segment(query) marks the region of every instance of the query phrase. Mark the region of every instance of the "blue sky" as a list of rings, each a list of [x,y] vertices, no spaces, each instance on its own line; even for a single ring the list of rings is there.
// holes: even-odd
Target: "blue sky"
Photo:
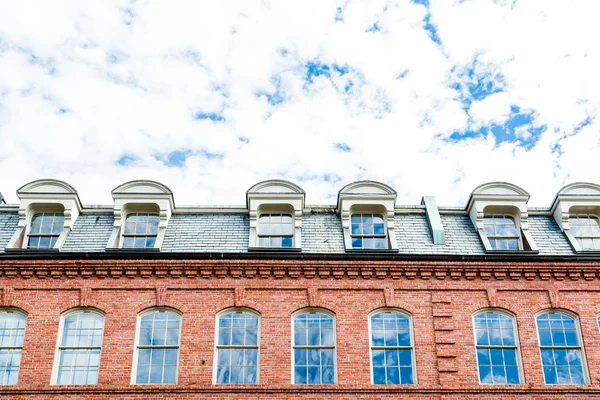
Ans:
[[[418,204],[422,195],[435,195],[441,205],[464,205],[471,190],[483,182],[498,180],[513,182],[532,193],[531,206],[548,206],[560,186],[573,181],[600,181],[600,49],[596,38],[600,37],[600,1],[461,0],[347,1],[320,0],[295,2],[258,1],[220,2],[43,2],[33,8],[25,2],[4,3],[0,15],[0,190],[10,203],[18,202],[14,190],[29,181],[47,176],[67,181],[77,189],[84,204],[111,204],[110,190],[127,180],[147,178],[163,182],[174,190],[177,204],[243,204],[246,189],[261,179],[282,178],[299,183],[306,191],[308,204],[333,204],[340,187],[357,179],[375,179],[397,188],[400,204]]]

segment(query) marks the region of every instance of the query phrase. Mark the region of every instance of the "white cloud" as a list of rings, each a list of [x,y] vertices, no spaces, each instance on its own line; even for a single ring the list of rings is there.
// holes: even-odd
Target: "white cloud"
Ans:
[[[430,0],[430,8],[407,1],[314,1],[295,2],[257,1],[227,2],[48,2],[31,4],[25,1],[4,4],[0,19],[0,189],[10,202],[17,202],[14,191],[26,182],[47,176],[65,180],[77,188],[84,203],[111,204],[110,190],[128,179],[149,178],[163,182],[174,190],[177,204],[243,204],[245,190],[259,180],[279,177],[297,181],[307,192],[307,203],[333,204],[338,190],[349,181],[368,178],[386,182],[397,188],[400,203],[417,204],[422,195],[435,195],[442,205],[464,204],[473,187],[490,180],[512,181],[532,193],[531,205],[547,206],[563,183],[581,180],[599,181],[596,165],[600,155],[600,49],[597,45],[600,27],[596,22],[600,3],[588,1],[466,1]],[[546,126],[530,151],[510,142],[496,143],[492,135],[448,142],[449,135],[507,121],[513,106],[532,113],[534,127]],[[189,150],[184,168],[169,167],[156,157]],[[469,86],[487,80],[501,87],[472,99]],[[329,68],[329,75],[314,76],[311,84],[305,80],[309,61]],[[423,20],[429,13],[442,45],[433,42]],[[225,121],[194,120],[196,113],[220,115]],[[516,129],[517,138],[534,140],[527,127]],[[132,157],[130,166],[116,164],[125,155]],[[345,143],[351,152],[337,150],[334,143]],[[267,96],[280,96],[282,101],[269,104]],[[207,153],[224,155],[209,160]]]

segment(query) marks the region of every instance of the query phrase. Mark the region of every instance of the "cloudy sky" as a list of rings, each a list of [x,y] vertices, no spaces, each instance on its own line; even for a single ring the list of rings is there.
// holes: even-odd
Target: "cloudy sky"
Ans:
[[[307,191],[307,204],[334,204],[338,189],[353,180],[372,179],[387,183],[398,191],[398,204],[418,204],[422,195],[435,195],[439,205],[464,205],[471,191],[479,184],[497,179],[514,183],[531,192],[530,206],[548,206],[559,188],[572,181],[600,181],[600,1],[539,0],[263,1],[0,1],[0,190],[10,203],[17,203],[16,189],[31,180],[48,177],[64,180],[76,187],[84,204],[111,204],[110,190],[127,180],[149,178],[171,187],[178,205],[245,204],[245,189],[262,179],[281,178],[296,182]]]

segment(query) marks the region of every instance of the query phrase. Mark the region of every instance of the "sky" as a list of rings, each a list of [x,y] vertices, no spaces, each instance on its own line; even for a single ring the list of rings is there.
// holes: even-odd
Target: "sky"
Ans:
[[[398,192],[397,204],[419,204],[423,195],[434,195],[439,205],[464,207],[473,188],[490,181],[508,181],[530,192],[529,206],[548,207],[558,190],[567,183],[583,181],[600,182],[600,1],[551,0],[251,1],[1,1],[0,6],[0,189],[8,203],[19,203],[15,191],[27,182],[42,178],[60,179],[76,187],[83,204],[112,204],[111,189],[131,179],[154,179],[173,189],[176,205],[243,205],[247,188],[265,179],[287,179],[306,190],[306,204],[335,204],[338,191],[352,181],[370,179],[386,183]]]

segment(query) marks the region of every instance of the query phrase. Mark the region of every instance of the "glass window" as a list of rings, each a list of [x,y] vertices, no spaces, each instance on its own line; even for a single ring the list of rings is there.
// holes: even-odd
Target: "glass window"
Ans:
[[[322,312],[310,311],[297,314],[293,318],[293,360],[294,384],[334,384],[336,379],[335,364],[335,330],[334,317]]]
[[[518,349],[517,338],[514,320],[513,318],[503,313],[495,311],[485,311],[474,315],[474,326],[476,343],[477,359],[480,383],[485,384],[520,384],[520,357]]]
[[[100,362],[100,356],[103,338],[104,316],[96,312],[90,311],[79,311],[66,315],[62,321],[62,333],[58,350],[58,367],[56,383],[60,385],[71,385],[96,384],[98,380],[98,374]]]
[[[293,240],[294,226],[292,216],[288,214],[262,213],[259,218],[257,231],[258,237],[258,243],[259,247],[286,248],[291,248],[293,245]]]
[[[404,314],[398,312],[388,311],[384,311],[370,316],[371,338],[371,358],[374,384],[411,384],[415,383],[415,366],[411,327],[411,318]]]
[[[123,234],[123,248],[154,248],[159,227],[159,218],[158,214],[146,213],[129,213],[126,218]]]
[[[519,248],[520,235],[512,216],[504,215],[492,215],[484,217],[484,230],[492,248],[496,250],[518,250]]]
[[[591,215],[576,215],[569,218],[569,223],[571,231],[578,242],[582,250],[600,250],[600,229],[598,217]]]
[[[253,384],[258,383],[259,328],[259,317],[251,312],[243,311],[232,311],[218,317],[217,363],[216,378],[216,383],[223,384]]]
[[[28,248],[37,249],[46,249],[53,248],[60,235],[64,226],[64,217],[63,213],[40,213],[33,216],[29,233],[28,242]]]
[[[17,384],[20,366],[24,336],[27,316],[22,313],[10,310],[0,311],[0,385],[13,385]]]
[[[576,319],[564,313],[558,312],[547,312],[540,315],[536,318],[545,383],[548,384],[585,384],[586,381],[583,364],[584,364],[579,329]]]
[[[357,249],[387,249],[387,243],[385,225],[382,214],[352,214],[351,219],[351,232],[352,248]]]
[[[141,315],[137,344],[137,359],[135,379],[136,384],[177,384],[177,379],[181,325],[181,316],[173,312],[165,310],[155,310]]]

